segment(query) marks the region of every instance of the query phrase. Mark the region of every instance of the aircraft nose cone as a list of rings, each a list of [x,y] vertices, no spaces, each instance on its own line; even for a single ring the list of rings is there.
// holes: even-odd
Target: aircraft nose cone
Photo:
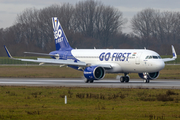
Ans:
[[[160,60],[162,61],[159,61],[155,63],[155,67],[157,70],[158,71],[162,70],[165,66],[165,65],[164,61]]]

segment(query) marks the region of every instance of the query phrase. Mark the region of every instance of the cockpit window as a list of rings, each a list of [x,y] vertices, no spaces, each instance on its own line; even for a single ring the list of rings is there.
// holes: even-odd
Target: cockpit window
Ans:
[[[148,59],[150,57],[148,56],[145,58]]]
[[[158,56],[153,56],[153,59],[158,59]]]
[[[152,59],[152,56],[150,56],[149,59]]]

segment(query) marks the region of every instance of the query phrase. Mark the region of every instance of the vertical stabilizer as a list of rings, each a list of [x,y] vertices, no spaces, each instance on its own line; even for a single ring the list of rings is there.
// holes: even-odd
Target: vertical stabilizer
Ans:
[[[52,19],[53,29],[55,42],[56,48],[56,50],[71,50],[72,49],[68,42],[68,41],[64,32],[57,17],[53,17]]]

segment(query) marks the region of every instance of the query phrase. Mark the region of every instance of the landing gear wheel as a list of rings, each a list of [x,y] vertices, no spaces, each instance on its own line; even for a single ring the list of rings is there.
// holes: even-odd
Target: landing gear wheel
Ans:
[[[146,79],[142,80],[145,82],[143,83],[146,83]]]
[[[149,83],[151,81],[148,79],[147,78],[146,83]]]
[[[120,82],[123,83],[125,81],[124,76],[121,76],[120,78]]]
[[[87,83],[90,81],[87,79],[85,79],[84,82]]]
[[[151,81],[148,79],[144,79],[144,83],[149,83]]]
[[[129,77],[127,75],[125,78],[125,82],[128,83],[129,81]]]
[[[95,81],[93,80],[89,80],[90,83],[93,83]]]
[[[85,79],[85,81],[84,79],[85,83],[93,83],[94,81],[95,80],[91,80]]]
[[[120,78],[120,82],[123,83],[124,82],[128,83],[129,81],[129,76],[121,76]]]

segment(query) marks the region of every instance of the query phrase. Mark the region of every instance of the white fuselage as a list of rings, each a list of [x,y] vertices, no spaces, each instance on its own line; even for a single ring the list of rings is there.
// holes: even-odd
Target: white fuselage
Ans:
[[[150,50],[142,49],[73,49],[71,52],[74,57],[81,61],[85,62],[90,65],[96,65],[107,64],[112,66],[112,69],[106,69],[106,72],[109,73],[138,73],[149,72],[149,73],[153,72],[157,72],[163,69],[165,65],[164,62],[159,56],[160,55],[155,52]],[[151,56],[151,58],[148,58],[147,60],[147,56]],[[154,55],[154,59],[153,57]]]

